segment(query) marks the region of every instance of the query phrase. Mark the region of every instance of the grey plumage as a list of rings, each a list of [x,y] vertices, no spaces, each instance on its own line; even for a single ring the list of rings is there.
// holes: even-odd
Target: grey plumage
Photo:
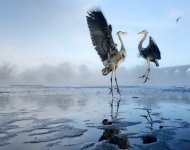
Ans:
[[[112,85],[112,79],[113,71],[115,74],[115,79],[117,87],[117,91],[120,95],[119,87],[118,87],[116,75],[117,69],[120,63],[124,61],[126,56],[126,51],[123,43],[120,36],[126,34],[126,32],[119,31],[117,34],[121,43],[121,49],[119,52],[118,50],[115,43],[114,43],[112,35],[112,26],[108,24],[101,10],[99,9],[93,9],[95,10],[90,10],[86,13],[88,13],[87,20],[88,27],[89,29],[92,42],[95,47],[95,49],[100,57],[102,62],[105,67],[105,68],[102,69],[102,73],[103,75],[107,75],[108,73],[112,72],[111,79],[111,85],[110,92],[113,96]]]
[[[146,38],[148,33],[146,30],[144,30],[138,33],[139,34],[144,34],[144,36],[140,42],[138,47],[140,55],[141,56],[145,59],[146,59],[148,64],[148,68],[144,75],[140,77],[145,78],[144,84],[147,81],[150,70],[150,61],[154,62],[158,68],[159,65],[158,60],[162,59],[161,58],[161,54],[159,49],[154,39],[150,36],[149,39],[149,45],[145,48],[142,47],[142,44]]]

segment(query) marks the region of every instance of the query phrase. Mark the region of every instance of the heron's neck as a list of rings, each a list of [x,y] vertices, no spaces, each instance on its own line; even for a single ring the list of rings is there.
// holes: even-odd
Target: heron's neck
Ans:
[[[121,43],[121,48],[120,52],[122,52],[125,56],[126,58],[126,49],[125,48],[122,40],[120,34],[118,34],[118,37]]]
[[[144,48],[142,48],[142,44],[146,38],[147,36],[147,34],[144,34],[144,36],[140,42],[138,46],[139,52],[142,52],[140,51]]]

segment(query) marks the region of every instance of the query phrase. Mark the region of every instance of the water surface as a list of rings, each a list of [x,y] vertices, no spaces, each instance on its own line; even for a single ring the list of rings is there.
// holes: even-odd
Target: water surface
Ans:
[[[190,136],[189,132],[190,124],[190,119],[189,115],[190,111],[190,88],[152,87],[120,87],[121,93],[121,97],[114,90],[114,99],[109,93],[109,87],[88,87],[84,88],[80,87],[46,87],[42,86],[38,87],[20,87],[15,86],[11,87],[0,87],[0,149],[4,150],[15,149],[26,149],[30,150],[37,149],[53,149],[57,150],[62,149],[70,150],[81,149],[102,149],[106,147],[108,149],[119,149],[118,145],[109,143],[112,136],[126,137],[130,144],[130,149],[188,149],[190,146]],[[150,144],[143,144],[143,137],[152,136],[158,140]],[[110,124],[108,125],[103,125],[102,122],[106,118]]]

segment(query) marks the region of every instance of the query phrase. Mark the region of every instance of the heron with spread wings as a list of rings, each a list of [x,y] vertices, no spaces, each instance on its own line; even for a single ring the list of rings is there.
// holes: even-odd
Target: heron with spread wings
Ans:
[[[142,44],[147,37],[148,32],[145,30],[142,31],[137,33],[138,34],[144,34],[144,35],[138,46],[139,51],[140,55],[141,56],[145,59],[147,60],[148,68],[144,75],[138,78],[145,78],[144,83],[147,81],[148,78],[149,80],[148,76],[150,72],[150,61],[154,62],[158,68],[159,65],[158,60],[162,59],[161,58],[161,54],[159,49],[156,43],[152,37],[150,35],[149,40],[149,45],[145,48],[142,47]]]
[[[105,67],[105,68],[102,69],[102,74],[105,75],[109,74],[111,71],[111,76],[110,81],[111,79],[111,84],[110,93],[111,93],[113,97],[113,93],[112,80],[113,73],[115,74],[115,78],[117,93],[121,95],[120,92],[117,81],[117,70],[121,62],[122,63],[124,61],[127,56],[125,47],[121,38],[121,35],[126,35],[127,33],[128,32],[123,32],[121,31],[117,32],[117,34],[121,43],[121,48],[119,52],[118,50],[115,43],[114,43],[112,35],[112,26],[108,24],[101,10],[99,9],[95,9],[97,10],[90,10],[88,11],[87,22],[89,29],[91,37],[92,42],[95,47],[95,49],[100,57],[102,62]]]

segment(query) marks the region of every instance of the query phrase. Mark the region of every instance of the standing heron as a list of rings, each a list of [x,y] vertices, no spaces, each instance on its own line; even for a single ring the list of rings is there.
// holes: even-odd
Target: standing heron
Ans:
[[[149,80],[148,76],[150,72],[150,61],[154,62],[158,68],[159,65],[158,60],[162,59],[161,58],[160,50],[159,49],[156,43],[152,37],[150,35],[149,40],[149,45],[145,48],[142,47],[142,44],[146,38],[148,33],[146,30],[143,30],[143,31],[136,33],[139,34],[144,34],[144,36],[140,42],[138,46],[139,51],[140,55],[141,56],[145,59],[147,60],[148,68],[144,75],[138,78],[145,78],[144,84],[147,80],[148,78]]]
[[[128,32],[123,32],[121,31],[117,32],[117,34],[121,43],[121,48],[119,52],[115,44],[112,37],[112,29],[111,25],[108,25],[106,20],[103,14],[100,9],[95,9],[97,10],[92,10],[88,11],[87,22],[89,29],[93,45],[95,46],[95,49],[100,57],[102,62],[105,67],[105,68],[102,69],[102,75],[104,75],[104,76],[110,73],[111,71],[111,85],[110,92],[111,93],[113,97],[112,78],[114,72],[115,74],[115,80],[117,88],[117,93],[121,95],[120,92],[117,81],[117,69],[121,63],[125,60],[126,56],[127,56],[125,47],[121,38],[121,35],[126,35],[127,33]]]

